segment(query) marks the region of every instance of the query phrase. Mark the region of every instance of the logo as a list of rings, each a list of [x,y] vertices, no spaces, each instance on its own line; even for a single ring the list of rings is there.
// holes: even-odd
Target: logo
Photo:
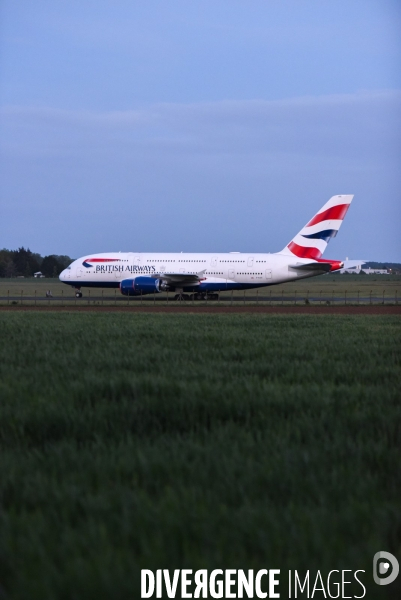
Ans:
[[[93,265],[90,263],[105,263],[116,262],[120,261],[120,259],[110,258],[88,258],[90,259],[85,259],[82,263],[85,268],[91,268]]]
[[[373,574],[374,582],[379,585],[387,585],[393,582],[397,577],[399,573],[399,563],[395,556],[385,551],[380,551],[375,554],[373,560]]]

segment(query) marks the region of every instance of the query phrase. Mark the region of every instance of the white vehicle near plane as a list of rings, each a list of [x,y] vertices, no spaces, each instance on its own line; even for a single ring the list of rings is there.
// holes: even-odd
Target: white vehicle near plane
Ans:
[[[75,288],[77,298],[82,297],[81,289],[85,287],[98,288],[119,288],[124,296],[135,296],[165,292],[175,293],[175,299],[217,299],[220,291],[254,289],[318,275],[342,269],[345,265],[343,261],[323,259],[322,256],[331,238],[336,236],[352,201],[354,195],[338,195],[332,197],[288,244],[284,249],[276,253],[184,253],[116,252],[87,255],[76,260],[60,274],[60,281]]]

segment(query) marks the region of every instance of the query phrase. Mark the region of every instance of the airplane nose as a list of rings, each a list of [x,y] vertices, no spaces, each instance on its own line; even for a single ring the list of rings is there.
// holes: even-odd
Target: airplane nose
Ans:
[[[59,277],[60,281],[64,281],[65,277],[65,270],[64,270],[60,273]]]

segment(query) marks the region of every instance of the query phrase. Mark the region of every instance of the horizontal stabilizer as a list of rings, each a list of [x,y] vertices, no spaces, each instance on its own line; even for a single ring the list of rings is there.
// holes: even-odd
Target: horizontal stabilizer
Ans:
[[[368,261],[360,260],[345,260],[344,263],[344,269],[350,269],[356,267],[360,267]]]
[[[289,268],[296,270],[305,271],[316,271],[324,273],[331,270],[332,266],[330,262],[314,262],[312,263],[301,263],[290,265],[289,264]]]

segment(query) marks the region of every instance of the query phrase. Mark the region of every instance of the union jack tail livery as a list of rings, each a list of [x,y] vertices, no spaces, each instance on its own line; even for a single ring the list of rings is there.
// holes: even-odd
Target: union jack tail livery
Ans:
[[[280,253],[313,260],[319,260],[325,250],[327,245],[331,238],[336,236],[353,198],[353,195],[338,195],[332,197],[292,240]]]

